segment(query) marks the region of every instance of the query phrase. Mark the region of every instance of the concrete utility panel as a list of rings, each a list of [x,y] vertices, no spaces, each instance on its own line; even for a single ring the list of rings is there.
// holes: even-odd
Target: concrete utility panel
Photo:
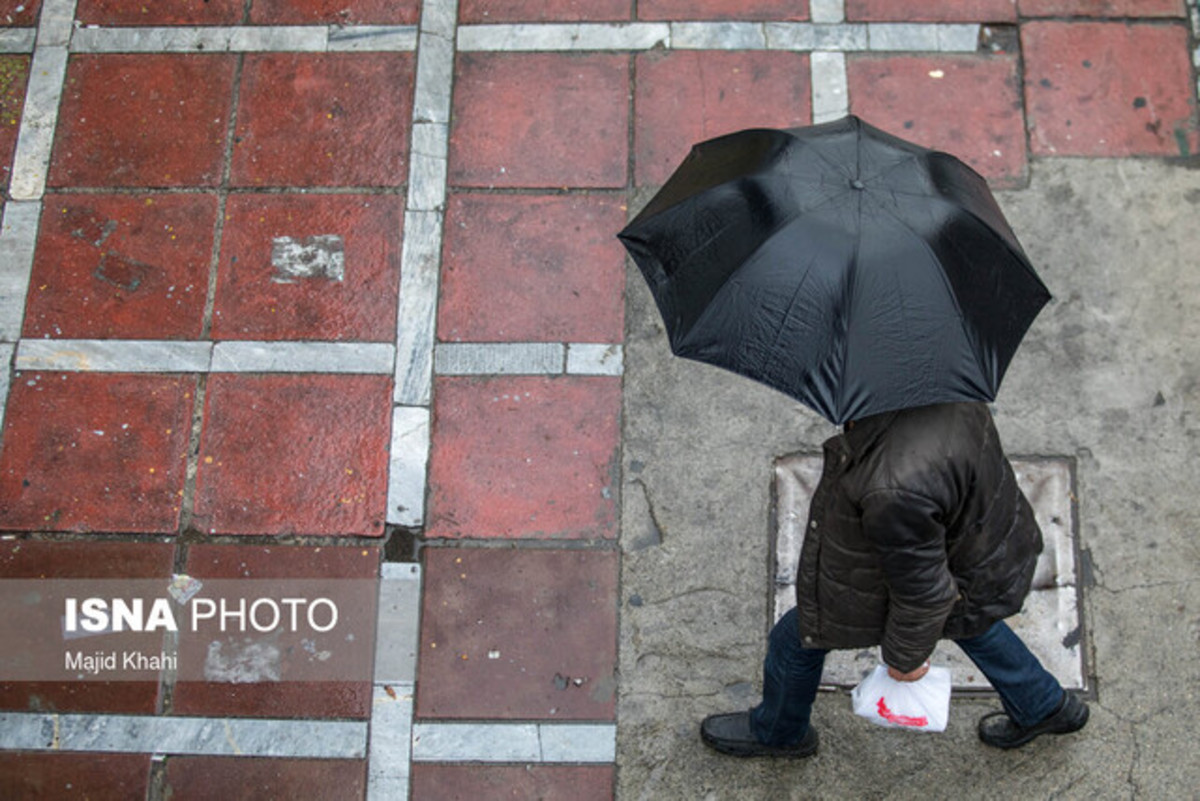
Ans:
[[[1018,482],[1033,507],[1046,544],[1037,564],[1032,590],[1021,611],[1007,621],[1064,687],[1086,689],[1085,648],[1079,610],[1071,463],[1063,458],[1012,459]],[[795,604],[794,584],[808,516],[809,501],[821,476],[822,456],[810,454],[793,454],[777,460],[775,471],[776,534],[773,564],[774,620],[778,619]],[[880,661],[879,648],[833,651],[826,660],[823,684],[851,688]],[[930,661],[951,668],[954,690],[988,690],[991,686],[959,648],[949,641],[941,642]]]

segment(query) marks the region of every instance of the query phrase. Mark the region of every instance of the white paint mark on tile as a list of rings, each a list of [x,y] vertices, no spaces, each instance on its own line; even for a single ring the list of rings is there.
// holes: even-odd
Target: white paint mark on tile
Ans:
[[[0,712],[0,749],[13,750],[126,753],[153,753],[169,755],[198,755],[361,759],[366,755],[367,721],[229,718]]]
[[[209,369],[213,347],[211,343],[139,340],[75,340],[25,339],[20,342],[17,352],[16,367],[21,370],[53,370],[91,372],[171,373],[202,373]]]
[[[400,406],[393,409],[392,435],[390,459],[387,521],[392,524],[413,527],[422,525],[424,521],[427,466],[430,452],[430,414],[427,407]]]
[[[203,669],[205,681],[232,683],[277,682],[281,680],[282,655],[278,647],[268,642],[254,641],[213,641],[208,644]]]
[[[277,283],[296,283],[302,280],[319,278],[340,282],[344,280],[345,270],[344,241],[340,235],[326,234],[310,236],[299,239],[288,236],[275,237],[272,242],[271,262],[276,272],[270,280]]]

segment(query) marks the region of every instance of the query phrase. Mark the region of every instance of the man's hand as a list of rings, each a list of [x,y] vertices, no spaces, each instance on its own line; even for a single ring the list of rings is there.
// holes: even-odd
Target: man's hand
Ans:
[[[922,678],[928,671],[931,663],[927,662],[925,664],[914,670],[908,673],[903,673],[888,665],[888,676],[894,680],[901,682],[913,682]]]

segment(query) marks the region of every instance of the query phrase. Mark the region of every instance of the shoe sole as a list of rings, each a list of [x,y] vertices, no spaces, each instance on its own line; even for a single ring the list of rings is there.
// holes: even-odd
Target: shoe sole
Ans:
[[[811,757],[817,753],[819,742],[814,742],[810,748],[803,749],[774,747],[762,745],[752,745],[740,746],[730,745],[710,737],[706,732],[702,732],[702,741],[710,748],[725,755],[741,758],[770,757],[775,758],[790,758],[795,759]]]
[[[989,739],[980,734],[981,741],[992,747],[1007,750],[1018,748],[1031,742],[1038,737],[1045,734],[1062,735],[1077,732],[1085,726],[1090,716],[1090,708],[1083,704],[1081,713],[1078,718],[1071,721],[1063,728],[1038,730],[1029,730],[1020,738],[1013,740],[1001,742]]]

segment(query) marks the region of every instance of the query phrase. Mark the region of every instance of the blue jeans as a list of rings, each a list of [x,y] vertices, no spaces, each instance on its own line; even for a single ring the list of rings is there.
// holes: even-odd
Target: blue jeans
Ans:
[[[796,610],[792,609],[780,619],[771,632],[763,672],[763,702],[751,711],[751,721],[756,735],[763,744],[782,746],[798,743],[807,731],[813,702],[817,692],[827,650],[806,648],[801,644]],[[1055,712],[1064,697],[1064,689],[1004,622],[1000,620],[981,636],[955,640],[996,689],[1005,710],[1014,721],[1024,727],[1034,726]]]

